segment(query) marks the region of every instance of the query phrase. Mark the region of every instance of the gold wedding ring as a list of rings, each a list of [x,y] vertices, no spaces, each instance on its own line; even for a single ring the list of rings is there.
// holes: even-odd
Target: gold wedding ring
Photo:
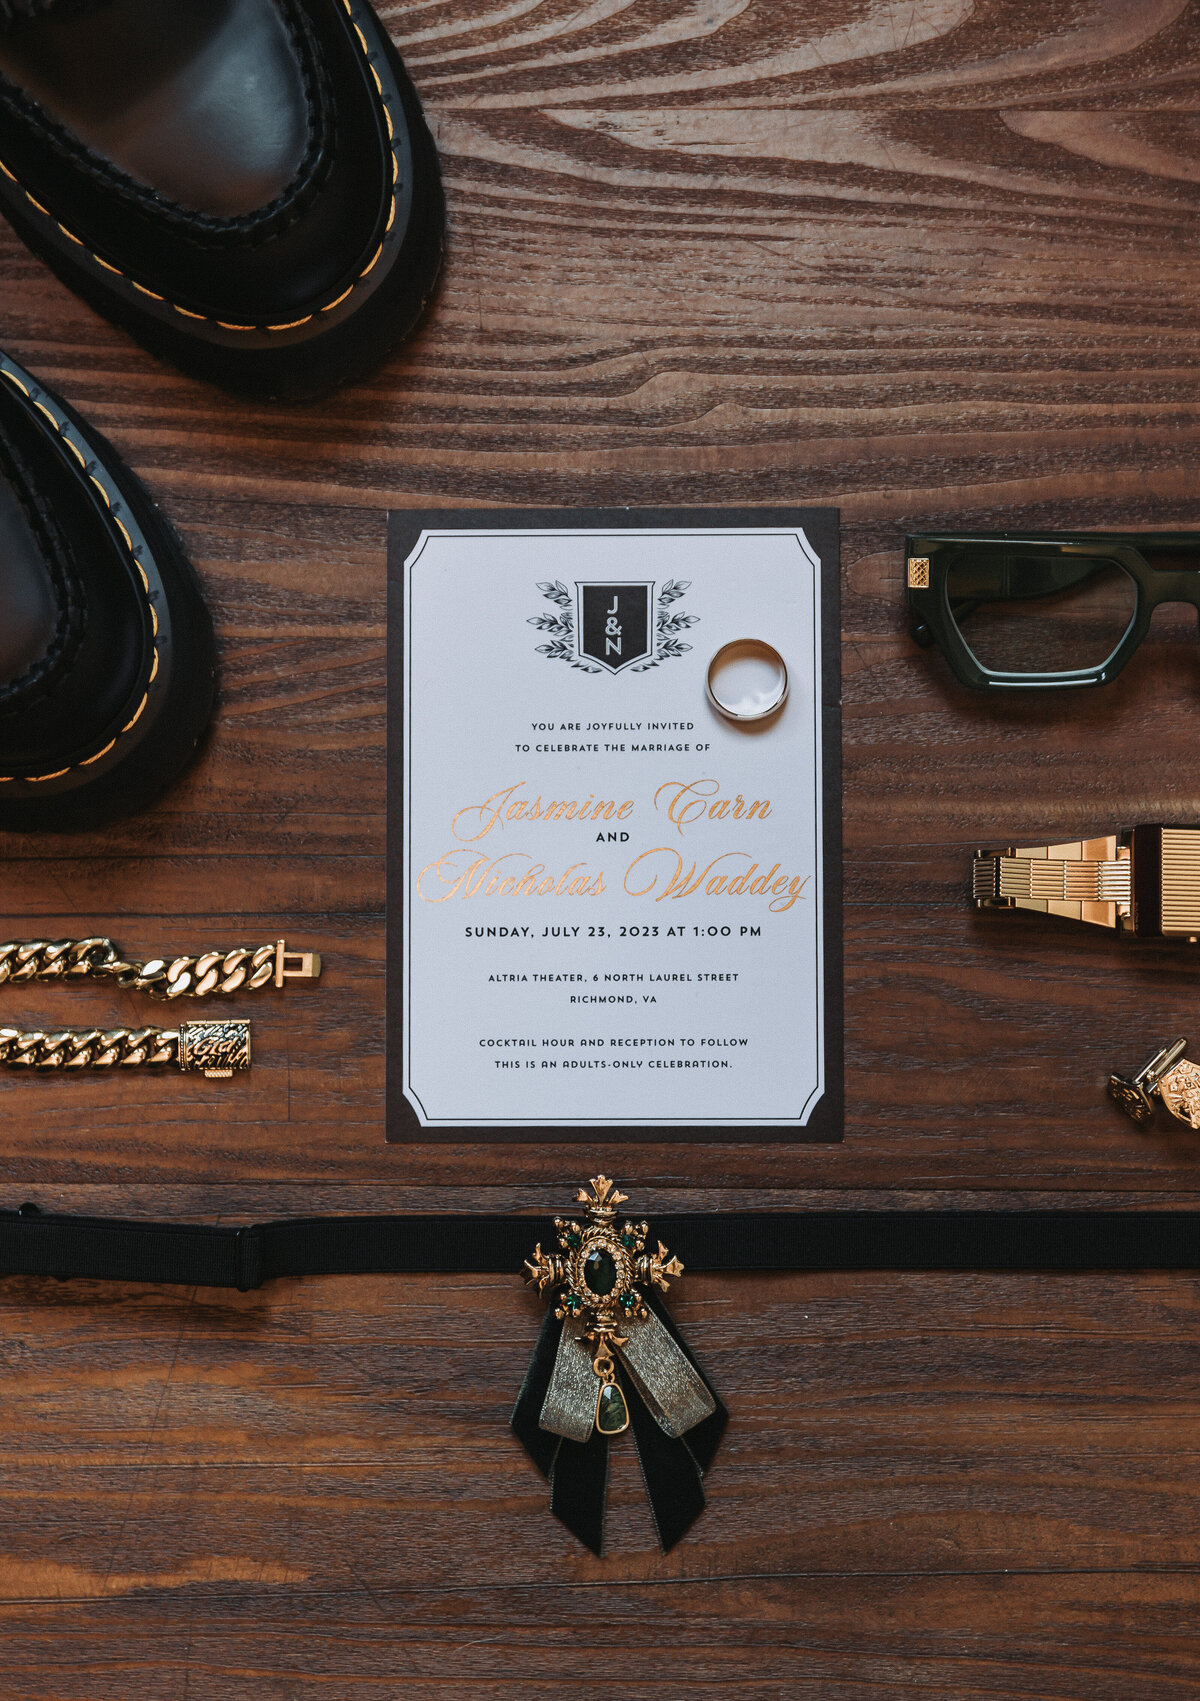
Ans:
[[[742,638],[723,645],[710,660],[706,677],[706,692],[711,705],[726,719],[743,723],[766,719],[781,708],[788,694],[789,684],[786,664],[777,650],[761,639]]]

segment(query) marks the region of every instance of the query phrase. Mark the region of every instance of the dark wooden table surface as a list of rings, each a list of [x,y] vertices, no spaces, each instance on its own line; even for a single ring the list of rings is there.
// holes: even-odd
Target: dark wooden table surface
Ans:
[[[223,702],[204,764],[153,814],[89,838],[9,837],[0,868],[2,927],[20,938],[109,932],[134,951],[290,936],[326,954],[320,991],[266,996],[256,1010],[256,1068],[230,1087],[174,1077],[0,1081],[0,1203],[231,1221],[299,1211],[551,1208],[602,1165],[648,1210],[729,1205],[1195,1204],[1200,1142],[1178,1124],[1140,1133],[1104,1101],[1102,1080],[1177,1032],[1200,1036],[1196,959],[1017,917],[974,918],[961,898],[965,857],[977,841],[1049,841],[1135,822],[1200,819],[1200,652],[1193,614],[1165,619],[1118,683],[1084,702],[999,704],[970,697],[905,637],[900,540],[914,526],[1200,526],[1200,8],[1175,0],[423,0],[383,9],[426,100],[446,166],[451,246],[440,296],[421,336],[368,383],[307,409],[244,406],[156,364],[65,292],[11,235],[0,236],[0,340],[115,440],[176,521],[202,573],[221,630]],[[608,1560],[590,1557],[547,1515],[545,1487],[505,1428],[540,1311],[515,1278],[303,1279],[245,1295],[9,1279],[0,1283],[0,1686],[4,1701],[457,1701],[591,1695],[827,1700],[1190,1701],[1200,1685],[1200,1306],[1194,1277],[875,1276],[685,1278],[675,1309],[735,1414],[695,1533],[664,1560],[657,1552],[630,1448],[617,1449]],[[833,503],[843,510],[848,1127],[844,1146],[386,1147],[383,1134],[384,516],[389,505]],[[132,999],[50,989],[5,991],[6,1021],[146,1020]]]

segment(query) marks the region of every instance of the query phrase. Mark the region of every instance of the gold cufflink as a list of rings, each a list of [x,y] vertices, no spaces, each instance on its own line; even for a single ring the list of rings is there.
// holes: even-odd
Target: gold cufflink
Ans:
[[[1186,1039],[1179,1038],[1155,1054],[1137,1074],[1131,1077],[1115,1074],[1109,1078],[1108,1094],[1139,1126],[1146,1126],[1152,1121],[1154,1113],[1153,1095],[1158,1095],[1172,1115],[1196,1129],[1200,1127],[1200,1067],[1183,1056],[1187,1043]]]

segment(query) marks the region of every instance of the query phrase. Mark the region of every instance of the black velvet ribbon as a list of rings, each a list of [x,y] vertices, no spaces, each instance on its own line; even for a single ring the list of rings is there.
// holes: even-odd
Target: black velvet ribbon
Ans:
[[[267,1281],[303,1275],[389,1273],[517,1273],[535,1237],[553,1237],[553,1223],[539,1216],[427,1214],[293,1218],[246,1226],[112,1219],[44,1213],[33,1203],[0,1212],[0,1273],[255,1289]],[[1200,1213],[1194,1210],[818,1211],[655,1214],[654,1225],[690,1272],[856,1270],[979,1271],[1200,1270]]]
[[[510,1424],[535,1464],[550,1481],[552,1513],[598,1557],[602,1552],[610,1438],[594,1430],[585,1444],[542,1430],[539,1420],[554,1369],[563,1324],[550,1309],[547,1313]],[[617,1374],[629,1412],[631,1429],[660,1544],[665,1553],[687,1532],[706,1505],[702,1478],[713,1460],[729,1415],[660,1300],[650,1293],[645,1300],[701,1378],[714,1402],[714,1411],[680,1438],[670,1437],[654,1418],[624,1368],[618,1364]]]

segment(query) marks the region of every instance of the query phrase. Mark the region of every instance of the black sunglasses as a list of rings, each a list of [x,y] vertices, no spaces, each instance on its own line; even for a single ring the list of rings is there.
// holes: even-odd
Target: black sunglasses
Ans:
[[[1160,603],[1181,602],[1200,608],[1200,533],[959,534],[920,534],[906,539],[906,586],[914,639],[923,646],[937,643],[960,683],[976,689],[1065,688],[1105,684],[1116,676],[1145,637],[1154,610]]]

